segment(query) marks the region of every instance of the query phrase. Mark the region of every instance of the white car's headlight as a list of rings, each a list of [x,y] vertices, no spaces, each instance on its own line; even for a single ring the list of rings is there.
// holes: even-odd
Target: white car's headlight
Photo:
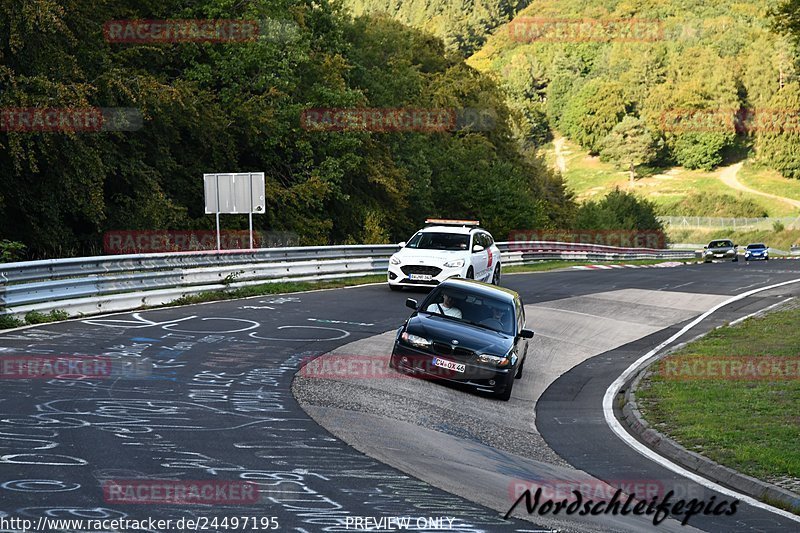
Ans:
[[[476,357],[480,363],[489,364],[494,364],[495,366],[502,367],[508,366],[510,362],[509,358],[485,354],[481,354]]]
[[[444,263],[444,266],[448,268],[458,268],[463,267],[465,263],[465,259],[459,259],[450,261]]]
[[[432,341],[428,339],[405,332],[401,333],[401,339],[411,345],[417,347],[429,347],[432,345]]]
[[[389,261],[391,265],[397,265],[401,264],[401,260],[395,256],[392,256]]]

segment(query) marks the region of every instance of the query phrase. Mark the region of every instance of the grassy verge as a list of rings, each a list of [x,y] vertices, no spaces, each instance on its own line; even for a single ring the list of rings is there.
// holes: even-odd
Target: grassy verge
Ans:
[[[797,362],[800,351],[800,336],[795,334],[800,326],[800,309],[790,309],[747,320],[736,326],[717,329],[702,339],[690,344],[653,366],[653,373],[643,381],[637,395],[643,415],[660,431],[668,435],[687,448],[746,474],[769,481],[784,479],[800,480],[800,380],[797,374]],[[770,356],[794,365],[793,377],[766,379],[730,379],[724,378],[682,379],[679,374],[673,378],[666,370],[686,358],[704,364],[730,356],[757,357]],[[678,366],[686,371],[691,366]]]
[[[0,315],[0,330],[14,328],[28,325],[39,324],[64,320],[69,318],[68,313],[62,310],[53,310],[48,313],[43,313],[32,311],[26,314],[23,320],[17,318],[9,315]]]
[[[751,188],[764,192],[796,200],[800,200],[800,180],[788,179],[783,177],[776,171],[758,166],[748,162],[742,168],[738,176],[738,180],[743,184]]]

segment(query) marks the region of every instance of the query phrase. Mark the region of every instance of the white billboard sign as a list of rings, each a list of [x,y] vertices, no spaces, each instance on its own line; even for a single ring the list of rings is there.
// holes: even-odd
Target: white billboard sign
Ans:
[[[250,248],[253,249],[253,234],[252,213],[265,213],[265,178],[263,172],[249,172],[247,173],[228,173],[204,174],[205,214],[216,214],[217,240],[217,249],[220,250],[220,235],[219,214],[249,214]]]
[[[263,171],[258,173],[232,173],[204,174],[205,204],[205,214],[212,214],[220,213],[225,214],[265,213],[265,180]]]

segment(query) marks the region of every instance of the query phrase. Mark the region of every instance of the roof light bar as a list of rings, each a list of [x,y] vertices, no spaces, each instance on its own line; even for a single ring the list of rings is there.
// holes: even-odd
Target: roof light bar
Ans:
[[[480,222],[477,220],[470,220],[448,219],[442,219],[430,218],[425,220],[425,223],[429,225],[439,225],[462,226],[479,226]]]

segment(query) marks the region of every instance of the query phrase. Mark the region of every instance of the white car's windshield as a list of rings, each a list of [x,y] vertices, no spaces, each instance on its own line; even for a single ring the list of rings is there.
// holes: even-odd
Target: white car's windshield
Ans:
[[[406,246],[407,248],[445,250],[467,250],[469,245],[469,235],[462,234],[427,232],[420,232],[413,236]]]

